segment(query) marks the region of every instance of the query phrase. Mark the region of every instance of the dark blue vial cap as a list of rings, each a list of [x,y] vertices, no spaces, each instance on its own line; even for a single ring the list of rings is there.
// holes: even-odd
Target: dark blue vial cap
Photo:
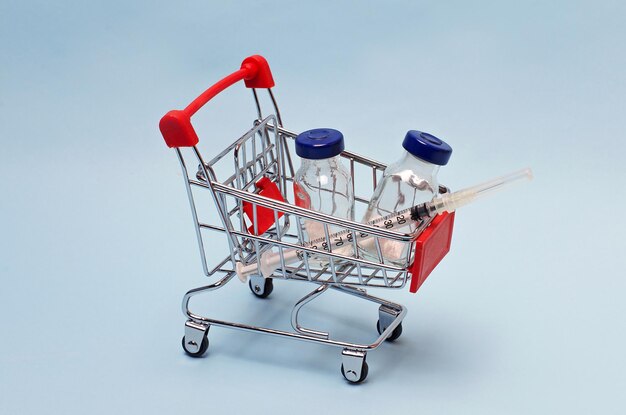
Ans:
[[[452,148],[442,140],[430,134],[414,130],[407,131],[407,133],[402,144],[405,149],[414,156],[430,163],[442,166],[447,164],[450,158],[452,152]]]
[[[330,158],[338,155],[345,149],[343,134],[338,130],[326,128],[319,128],[303,132],[296,137],[295,146],[297,155],[303,158],[316,160]]]

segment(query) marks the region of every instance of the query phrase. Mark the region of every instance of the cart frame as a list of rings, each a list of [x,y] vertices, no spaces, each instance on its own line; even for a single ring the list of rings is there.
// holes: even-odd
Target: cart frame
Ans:
[[[215,280],[210,284],[190,290],[183,297],[182,310],[187,319],[182,345],[186,353],[195,357],[203,356],[208,347],[208,333],[211,326],[216,326],[316,343],[320,343],[342,348],[342,373],[349,382],[359,383],[368,375],[367,352],[377,348],[386,340],[395,340],[402,332],[402,322],[407,312],[406,307],[366,293],[366,288],[375,287],[391,289],[403,289],[411,276],[409,268],[413,258],[413,249],[409,249],[403,266],[385,263],[379,241],[384,238],[411,245],[431,223],[431,219],[421,222],[414,233],[400,233],[311,211],[262,194],[255,186],[261,178],[267,178],[279,189],[284,200],[289,200],[294,171],[290,148],[297,134],[284,128],[280,112],[272,90],[274,82],[265,58],[255,55],[244,60],[240,69],[209,88],[183,110],[170,111],[161,119],[160,128],[167,145],[175,150],[180,164],[190,205],[204,273]],[[272,278],[313,283],[318,286],[294,304],[291,314],[293,332],[210,318],[190,311],[190,301],[192,297],[222,288],[236,276],[236,264],[260,263],[261,254],[272,249],[281,255],[281,265],[269,279],[260,275],[249,278],[251,292],[258,297],[267,297],[273,289]],[[257,112],[253,127],[208,162],[204,159],[197,145],[199,140],[190,120],[192,115],[221,91],[242,79],[252,91]],[[330,333],[304,327],[298,321],[300,309],[328,290],[332,289],[378,304],[378,337],[370,344],[361,344],[331,338]],[[349,241],[353,247],[351,253],[335,252],[329,246],[322,251],[305,246],[302,224],[303,220],[314,221],[322,225],[327,239],[331,233],[329,226],[333,226],[372,236],[378,253],[378,261],[360,259],[355,238]],[[355,193],[355,203],[368,203],[369,197],[386,166],[376,161],[345,150],[341,155],[348,163],[354,184],[364,175],[371,175],[371,185],[360,194]],[[230,253],[213,268],[209,268],[205,243],[207,230],[225,234]],[[196,203],[197,191],[210,194],[221,223],[215,224],[202,220]],[[267,89],[274,113],[264,117],[257,89]],[[286,249],[296,249],[306,252],[298,264],[285,264],[284,253]],[[230,161],[234,164],[234,173],[219,181],[216,166]],[[273,225],[265,232],[258,232],[258,218],[270,212],[273,217]],[[310,260],[313,255],[327,258],[327,266]],[[252,218],[244,214],[244,204],[252,205]],[[189,167],[189,157],[199,167],[195,173]]]

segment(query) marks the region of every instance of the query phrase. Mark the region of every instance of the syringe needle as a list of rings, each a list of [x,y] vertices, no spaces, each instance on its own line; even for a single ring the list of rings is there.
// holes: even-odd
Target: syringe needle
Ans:
[[[435,197],[433,200],[411,208],[411,219],[417,220],[445,212],[451,213],[460,207],[465,205],[473,201],[478,198],[502,189],[507,186],[522,180],[531,180],[533,176],[531,168],[526,168],[477,185],[451,193],[445,193]]]

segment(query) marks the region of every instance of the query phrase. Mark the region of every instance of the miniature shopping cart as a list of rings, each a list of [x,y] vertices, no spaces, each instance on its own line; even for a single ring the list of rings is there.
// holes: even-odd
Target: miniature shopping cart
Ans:
[[[292,158],[295,133],[284,128],[272,89],[274,83],[268,64],[263,57],[257,55],[245,58],[240,69],[209,88],[183,110],[170,111],[161,119],[160,129],[167,145],[175,150],[183,173],[205,275],[213,279],[211,284],[188,291],[183,298],[182,309],[187,318],[182,345],[187,355],[201,357],[208,348],[208,332],[211,325],[330,345],[342,348],[342,375],[353,384],[363,381],[369,372],[365,354],[385,342],[397,339],[402,332],[402,321],[406,314],[404,306],[370,295],[365,290],[371,287],[401,289],[409,283],[410,291],[415,292],[449,250],[455,214],[443,214],[419,223],[416,232],[405,234],[327,215],[289,204],[293,199],[294,162]],[[199,294],[220,289],[237,277],[237,267],[256,263],[260,267],[260,258],[266,251],[280,255],[281,260],[277,270],[268,278],[259,273],[249,277],[249,287],[255,296],[265,298],[273,291],[273,279],[313,283],[318,287],[295,303],[291,313],[293,332],[215,319],[196,314],[189,309],[190,299]],[[189,119],[205,104],[226,88],[242,80],[253,93],[257,114],[250,129],[211,159],[204,158],[197,145],[200,141]],[[379,304],[377,328],[379,335],[371,344],[358,344],[337,339],[329,333],[301,326],[298,316],[301,308],[329,289]],[[331,228],[348,229],[352,234],[365,233],[373,237],[378,251],[378,261],[360,258],[355,239],[344,241],[354,247],[349,253],[328,248],[323,251],[306,245],[303,230],[304,220],[317,223],[329,238]],[[355,203],[366,206],[386,165],[345,150],[341,155],[349,166],[355,189]],[[380,241],[385,239],[413,245],[402,267],[386,263],[380,251]],[[209,267],[206,241],[210,232],[222,233],[230,253],[213,267]],[[268,90],[273,113],[264,115],[257,89]],[[296,249],[303,253],[297,263],[284,261],[284,253]],[[215,206],[214,214],[202,217],[208,195]],[[322,255],[326,261],[311,260]]]

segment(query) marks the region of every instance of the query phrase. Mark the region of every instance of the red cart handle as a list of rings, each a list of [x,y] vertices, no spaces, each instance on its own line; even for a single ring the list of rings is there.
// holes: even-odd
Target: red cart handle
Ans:
[[[245,59],[242,63],[240,69],[222,79],[210,87],[194,100],[183,110],[173,110],[164,115],[160,121],[159,128],[168,147],[188,147],[195,146],[199,141],[198,137],[191,123],[191,117],[202,107],[222,91],[239,81],[243,80],[247,88],[272,88],[275,84],[269,66],[265,58],[259,55],[254,55]]]

